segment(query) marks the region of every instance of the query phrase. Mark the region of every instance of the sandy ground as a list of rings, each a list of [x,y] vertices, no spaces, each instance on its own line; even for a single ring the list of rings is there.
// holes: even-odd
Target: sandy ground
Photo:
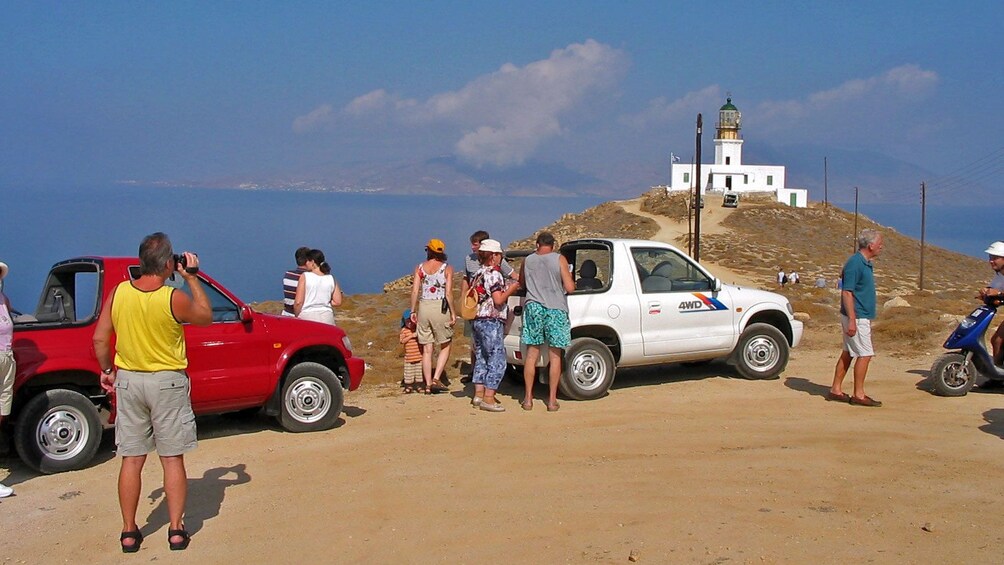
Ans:
[[[993,526],[1001,516],[1004,395],[984,393],[957,399],[938,398],[918,388],[933,358],[874,360],[868,393],[887,404],[878,410],[828,402],[824,398],[835,354],[828,350],[797,349],[783,378],[772,381],[742,381],[722,362],[691,370],[677,365],[621,372],[609,396],[592,402],[563,401],[561,411],[549,414],[539,401],[530,413],[518,409],[519,386],[503,385],[502,398],[508,410],[500,415],[473,410],[461,390],[430,397],[400,394],[396,388],[364,388],[350,395],[342,422],[332,431],[308,434],[285,434],[267,417],[200,419],[200,447],[188,457],[191,487],[186,524],[194,531],[192,546],[183,555],[167,551],[166,518],[157,461],[148,461],[139,520],[148,539],[137,556],[118,553],[117,463],[108,433],[96,464],[85,470],[51,476],[36,476],[13,458],[2,460],[0,476],[17,494],[1,501],[3,563],[102,563],[174,559],[205,563],[288,562],[292,553],[322,562],[484,562],[549,563],[625,562],[633,551],[641,563],[1000,562],[1003,535]]]
[[[139,518],[147,540],[137,555],[122,555],[118,548],[119,515],[114,484],[118,467],[109,432],[94,464],[85,470],[52,476],[35,475],[13,457],[0,460],[0,481],[15,487],[17,495],[0,501],[0,563],[100,563],[166,561],[213,563],[312,561],[322,563],[621,563],[633,556],[640,563],[998,563],[1004,546],[1004,535],[996,529],[1004,486],[1004,394],[982,393],[954,399],[934,397],[922,385],[935,356],[896,357],[880,354],[872,364],[867,392],[887,404],[878,410],[825,401],[839,342],[839,329],[810,327],[780,381],[746,381],[720,362],[693,369],[675,365],[619,372],[609,396],[592,402],[563,401],[561,411],[549,414],[539,401],[530,413],[518,409],[523,387],[505,383],[500,393],[508,411],[496,414],[473,410],[461,388],[433,397],[401,394],[396,387],[367,386],[349,395],[343,417],[336,429],[312,434],[286,434],[269,417],[201,417],[199,448],[187,457],[190,476],[187,525],[195,535],[186,553],[168,552],[166,516],[157,460],[148,461]],[[657,239],[673,241],[681,227],[654,216],[661,226]],[[718,264],[709,267],[728,282],[752,283]],[[713,230],[724,213],[704,225]]]

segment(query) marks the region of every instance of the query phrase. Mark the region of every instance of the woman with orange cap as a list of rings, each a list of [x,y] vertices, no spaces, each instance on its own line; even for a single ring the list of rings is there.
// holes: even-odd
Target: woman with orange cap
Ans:
[[[411,296],[411,317],[416,321],[418,342],[422,351],[422,368],[427,394],[441,391],[447,388],[440,382],[449,358],[456,318],[452,295],[452,286],[453,268],[446,263],[445,245],[441,240],[433,238],[429,240],[425,248],[427,259],[416,267],[413,282]],[[441,347],[433,372],[432,355],[437,342]]]

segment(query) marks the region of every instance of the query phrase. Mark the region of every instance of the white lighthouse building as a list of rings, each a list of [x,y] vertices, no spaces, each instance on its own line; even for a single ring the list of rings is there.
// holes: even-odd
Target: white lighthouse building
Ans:
[[[729,96],[725,105],[720,108],[714,143],[715,149],[715,162],[711,164],[701,163],[701,179],[695,179],[696,167],[694,163],[671,163],[671,181],[669,191],[693,190],[696,183],[702,194],[709,193],[716,194],[775,193],[778,201],[792,206],[803,207],[807,206],[807,193],[805,189],[788,188],[785,184],[785,167],[774,165],[744,165],[742,159],[742,146],[744,141],[740,135],[742,115]]]

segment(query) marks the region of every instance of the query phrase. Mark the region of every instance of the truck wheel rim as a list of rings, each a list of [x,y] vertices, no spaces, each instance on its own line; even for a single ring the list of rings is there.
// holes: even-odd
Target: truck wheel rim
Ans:
[[[85,447],[89,439],[90,431],[83,413],[72,408],[63,407],[48,411],[40,421],[36,430],[36,442],[41,452],[51,459],[60,460],[69,460],[78,455]]]
[[[574,358],[569,369],[571,377],[577,386],[582,389],[589,390],[596,388],[599,384],[603,382],[607,368],[602,358],[598,355],[592,352],[583,352]]]
[[[943,379],[946,385],[952,388],[961,388],[969,381],[970,377],[968,368],[964,363],[958,362],[953,362],[945,366],[943,373]]]
[[[327,412],[330,402],[330,398],[326,386],[318,380],[313,378],[304,378],[297,381],[290,386],[286,394],[285,403],[289,413],[297,420],[304,423],[312,423],[321,419]]]
[[[760,372],[766,372],[773,368],[777,363],[780,357],[780,353],[776,343],[772,340],[766,337],[757,337],[749,341],[743,352],[744,358],[746,365],[755,371]]]

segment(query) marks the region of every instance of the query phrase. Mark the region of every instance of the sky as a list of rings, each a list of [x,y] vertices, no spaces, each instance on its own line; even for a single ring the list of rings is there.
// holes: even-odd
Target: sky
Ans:
[[[102,185],[121,181],[210,183],[219,179],[298,178],[329,176],[349,166],[393,166],[447,157],[474,169],[500,171],[541,162],[600,176],[639,166],[668,171],[670,153],[691,159],[698,111],[712,125],[728,94],[743,113],[745,154],[819,163],[818,171],[798,177],[808,185],[822,181],[821,155],[861,155],[920,168],[936,186],[951,187],[957,180],[986,181],[1001,172],[1004,120],[1001,110],[1004,2],[698,2],[588,1],[566,2],[428,2],[3,2],[0,12],[0,186]],[[986,175],[966,177],[966,164],[984,163]],[[855,167],[850,157],[830,164],[834,171]]]

